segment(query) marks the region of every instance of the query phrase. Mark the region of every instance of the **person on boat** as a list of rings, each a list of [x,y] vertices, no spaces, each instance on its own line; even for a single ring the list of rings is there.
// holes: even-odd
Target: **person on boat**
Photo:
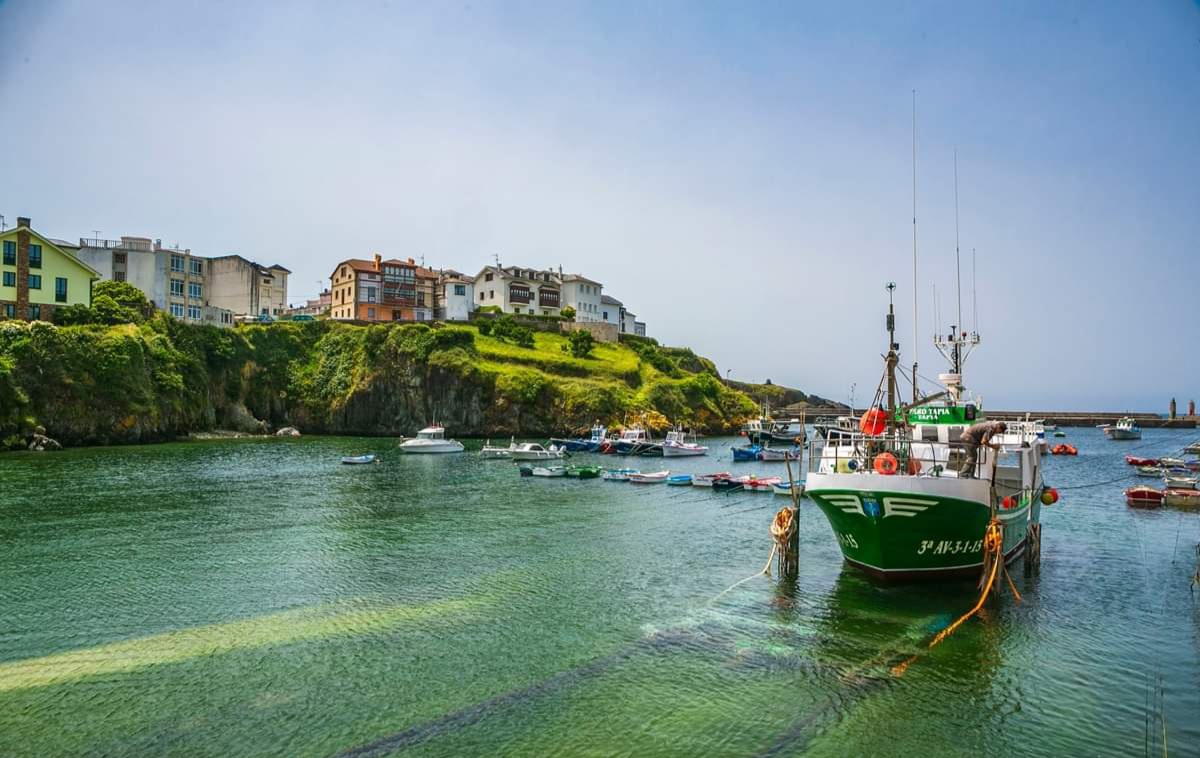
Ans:
[[[960,478],[973,478],[978,460],[978,452],[980,447],[985,445],[995,450],[999,450],[999,445],[991,444],[991,439],[998,434],[1004,434],[1007,430],[1006,424],[1002,421],[985,422],[972,425],[960,434],[960,440],[966,451],[965,459],[959,469],[958,474]]]

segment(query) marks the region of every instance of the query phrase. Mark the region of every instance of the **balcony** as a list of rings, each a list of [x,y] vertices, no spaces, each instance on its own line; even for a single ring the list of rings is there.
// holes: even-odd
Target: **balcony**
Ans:
[[[560,305],[560,293],[556,291],[539,291],[539,306],[558,308]]]
[[[527,304],[532,301],[532,293],[528,290],[510,289],[509,300],[514,303]]]

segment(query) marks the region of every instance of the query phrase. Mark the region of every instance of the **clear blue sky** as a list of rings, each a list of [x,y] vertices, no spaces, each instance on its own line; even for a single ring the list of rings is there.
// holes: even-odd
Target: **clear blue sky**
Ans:
[[[970,313],[970,250],[978,248],[979,327],[986,341],[968,366],[967,382],[992,407],[1164,409],[1170,396],[1200,398],[1200,12],[1197,3],[645,3],[385,3],[97,2],[0,1],[0,95],[5,106],[0,155],[0,214],[33,216],[36,227],[58,237],[146,235],[212,255],[233,252],[293,269],[292,300],[313,295],[336,261],[352,255],[424,256],[428,265],[475,271],[498,254],[504,263],[562,267],[598,278],[666,343],[692,346],[743,380],[772,380],[844,400],[852,381],[865,393],[879,381],[886,280],[896,280],[903,361],[912,361],[911,90],[918,90],[919,346],[924,375],[942,370],[931,349],[933,286],[937,286],[945,326],[955,310],[953,150],[958,149],[965,312]]]

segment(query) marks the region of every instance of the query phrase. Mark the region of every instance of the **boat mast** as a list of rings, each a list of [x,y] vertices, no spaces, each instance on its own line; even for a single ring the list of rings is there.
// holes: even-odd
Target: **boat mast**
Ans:
[[[889,334],[889,348],[886,358],[887,382],[888,424],[889,428],[894,427],[897,405],[897,398],[896,367],[899,361],[898,350],[898,345],[895,341],[895,323],[893,295],[897,285],[893,282],[888,282],[886,288],[889,298],[889,309],[886,321],[887,330]]]
[[[915,88],[912,92],[913,99],[912,104],[913,123],[912,134],[912,190],[913,212],[913,326],[914,338],[913,342],[914,358],[911,377],[912,381],[913,403],[918,401],[918,355],[919,335],[918,319],[917,240],[916,179],[916,93]]]
[[[961,261],[959,239],[959,213],[958,190],[957,151],[955,147],[954,152],[954,179],[955,213],[956,251],[956,279],[957,301],[957,325],[962,327],[961,278]]]

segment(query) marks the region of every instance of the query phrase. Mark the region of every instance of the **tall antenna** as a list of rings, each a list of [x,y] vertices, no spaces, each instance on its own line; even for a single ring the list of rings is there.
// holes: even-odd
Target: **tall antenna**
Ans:
[[[918,400],[917,377],[919,345],[918,308],[917,228],[916,169],[916,90],[912,89],[912,113],[913,117],[912,136],[912,190],[913,212],[913,328],[914,335],[913,346],[913,353],[914,359],[912,368],[913,402]]]
[[[956,277],[957,299],[957,318],[956,325],[961,329],[963,325],[962,319],[961,298],[961,268],[959,248],[959,213],[958,190],[957,151],[955,147],[954,152],[954,177],[955,199],[955,220],[956,242]]]
[[[978,316],[977,301],[976,278],[976,250],[972,247],[972,297],[973,319],[973,332],[978,334]]]

